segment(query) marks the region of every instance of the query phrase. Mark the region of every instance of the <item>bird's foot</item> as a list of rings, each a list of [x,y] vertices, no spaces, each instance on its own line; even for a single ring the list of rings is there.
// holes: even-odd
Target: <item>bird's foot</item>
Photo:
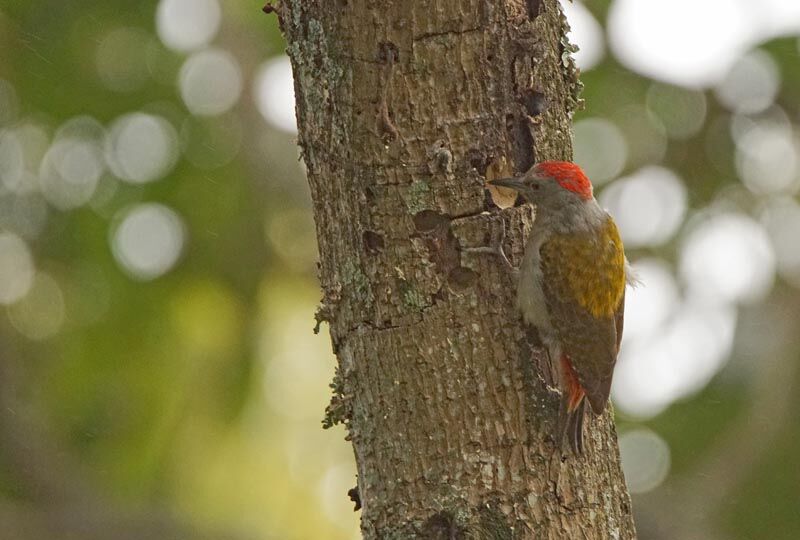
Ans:
[[[460,251],[468,253],[478,253],[494,255],[498,256],[507,268],[515,275],[518,273],[518,269],[511,263],[504,250],[503,246],[506,236],[505,226],[501,226],[499,235],[492,235],[490,246],[468,247],[462,247]]]

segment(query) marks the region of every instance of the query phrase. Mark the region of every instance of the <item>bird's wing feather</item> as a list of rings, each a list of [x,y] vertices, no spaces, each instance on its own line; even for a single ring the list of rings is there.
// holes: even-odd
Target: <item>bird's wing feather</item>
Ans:
[[[576,234],[552,234],[540,247],[540,264],[543,276],[543,290],[552,325],[594,411],[599,414],[604,408],[608,398],[622,330],[625,285],[624,254],[618,231],[613,221],[609,216],[604,224],[595,232]]]
[[[619,305],[615,313],[616,348],[618,354],[620,347],[623,333],[624,321],[625,293],[625,289],[623,289],[622,297],[620,301]]]

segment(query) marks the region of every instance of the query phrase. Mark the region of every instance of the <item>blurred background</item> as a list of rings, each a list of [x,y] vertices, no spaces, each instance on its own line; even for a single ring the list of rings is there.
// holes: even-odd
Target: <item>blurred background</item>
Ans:
[[[291,72],[275,17],[261,13],[261,1],[204,0],[88,1],[2,0],[0,12],[0,538],[214,538],[255,539],[358,538],[358,518],[345,494],[354,484],[354,457],[341,428],[321,430],[334,362],[326,332],[313,336],[313,315],[320,296],[315,274],[316,248],[308,192],[296,146]],[[596,182],[598,198],[617,218],[632,261],[644,285],[628,293],[626,335],[613,390],[623,461],[641,538],[800,539],[800,253],[800,3],[795,0],[599,0],[565,5],[585,86],[586,109],[575,115],[575,158]]]

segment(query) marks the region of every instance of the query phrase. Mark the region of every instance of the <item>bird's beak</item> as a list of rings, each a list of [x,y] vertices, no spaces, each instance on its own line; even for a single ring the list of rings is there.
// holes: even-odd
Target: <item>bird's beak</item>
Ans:
[[[517,190],[520,190],[524,188],[523,178],[509,177],[511,178],[506,178],[496,179],[489,182],[490,185],[509,188]]]

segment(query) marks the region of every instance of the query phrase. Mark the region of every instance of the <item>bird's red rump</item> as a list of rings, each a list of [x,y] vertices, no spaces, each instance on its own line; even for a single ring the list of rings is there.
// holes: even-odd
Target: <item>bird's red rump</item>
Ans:
[[[566,354],[562,354],[561,358],[562,372],[565,378],[564,385],[568,395],[567,407],[569,414],[576,410],[585,396],[585,392],[578,379],[577,374],[570,363],[569,358]]]
[[[537,165],[538,172],[542,175],[555,179],[562,187],[575,193],[586,199],[591,198],[593,194],[591,182],[579,166],[571,162],[561,161],[544,161]]]

